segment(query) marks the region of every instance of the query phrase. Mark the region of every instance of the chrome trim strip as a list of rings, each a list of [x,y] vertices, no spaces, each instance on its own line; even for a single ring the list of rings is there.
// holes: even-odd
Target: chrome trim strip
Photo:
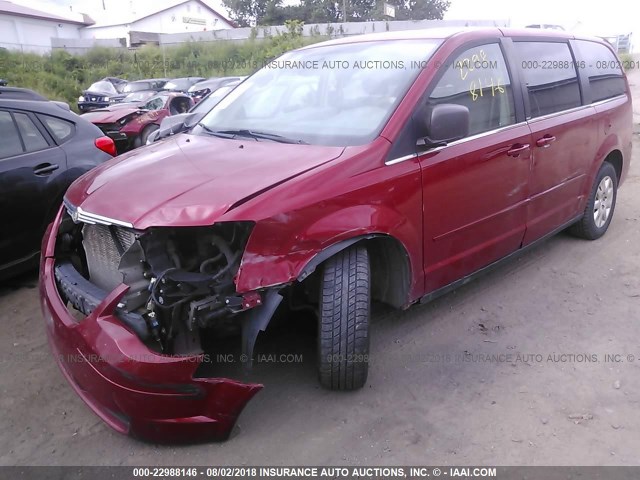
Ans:
[[[510,130],[527,124],[526,121],[509,125],[492,130],[484,132],[479,133],[475,135],[464,138],[450,143],[444,146],[425,151],[424,154],[428,153],[437,152],[444,149],[478,139],[486,136],[495,134]]]
[[[412,159],[418,157],[417,153],[412,153],[414,154],[411,154],[396,158],[391,160],[385,161],[385,165],[391,165],[403,162],[404,161]]]
[[[563,115],[578,112],[578,111],[590,109],[594,104],[590,104],[588,105],[583,105],[566,110],[555,112],[545,115],[536,117],[532,117],[528,119],[529,123],[533,123],[551,118],[554,118]]]
[[[423,154],[437,152],[446,148],[457,145],[480,138],[512,129],[526,124],[528,122],[524,121],[484,132],[455,141],[443,146],[427,150],[419,154],[416,153],[386,161],[384,165],[391,165],[418,157]]]
[[[628,95],[625,93],[607,99],[601,100],[597,102],[592,103],[590,106],[599,106],[614,101],[624,99],[622,98],[628,99]]]
[[[525,122],[521,122],[508,125],[492,130],[486,132],[482,132],[475,135],[458,140],[447,145],[448,146],[452,146],[460,144],[490,135],[494,134],[499,133],[520,127],[527,124],[526,120]],[[445,148],[444,146],[440,148]]]
[[[119,220],[85,211],[80,207],[75,207],[65,198],[63,202],[74,223],[82,222],[88,224],[114,225],[129,228],[133,228],[133,224]]]

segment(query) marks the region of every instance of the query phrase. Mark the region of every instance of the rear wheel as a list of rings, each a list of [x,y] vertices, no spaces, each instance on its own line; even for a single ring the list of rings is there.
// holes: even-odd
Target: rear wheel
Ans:
[[[366,247],[356,245],[339,253],[326,262],[323,270],[320,291],[320,313],[318,339],[319,365],[319,379],[323,387],[336,390],[352,390],[360,388],[365,384],[368,372],[369,350],[370,286],[370,267]]]
[[[611,163],[604,162],[597,174],[582,219],[571,227],[570,232],[576,236],[586,239],[593,240],[601,237],[608,229],[614,213],[617,195],[617,174],[615,169]]]

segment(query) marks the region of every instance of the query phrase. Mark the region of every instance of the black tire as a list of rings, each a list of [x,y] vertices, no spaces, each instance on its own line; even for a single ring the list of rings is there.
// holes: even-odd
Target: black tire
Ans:
[[[366,247],[356,245],[343,251],[326,261],[323,269],[320,288],[320,316],[318,326],[319,378],[323,387],[335,390],[355,390],[365,385],[368,372],[369,350],[370,288],[370,267]]]
[[[570,233],[583,239],[594,240],[599,238],[605,234],[613,217],[617,198],[617,189],[618,183],[616,170],[611,163],[605,161],[602,165],[596,176],[584,213],[581,219],[569,229]],[[605,200],[611,200],[610,209],[604,222],[599,225],[596,221],[596,206],[597,196],[599,200],[605,192],[606,188],[600,188],[610,182],[613,191],[608,195],[604,195]],[[600,206],[603,202],[599,201]]]
[[[159,125],[154,124],[150,124],[144,128],[142,132],[136,139],[134,143],[135,148],[146,145],[147,140],[150,134],[154,131],[159,129]]]

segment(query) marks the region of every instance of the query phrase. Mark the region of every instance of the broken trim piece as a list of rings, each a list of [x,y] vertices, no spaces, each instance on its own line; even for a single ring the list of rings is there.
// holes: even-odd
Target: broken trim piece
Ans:
[[[253,356],[253,352],[259,331],[265,331],[272,317],[283,298],[279,293],[279,289],[274,289],[266,293],[263,304],[251,310],[248,315],[243,318],[242,323],[242,353],[241,360],[245,368],[248,369],[252,367]]]

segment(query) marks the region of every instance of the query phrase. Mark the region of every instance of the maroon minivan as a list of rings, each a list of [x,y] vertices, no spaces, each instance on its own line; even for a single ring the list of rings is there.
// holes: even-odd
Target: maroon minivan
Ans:
[[[188,442],[226,438],[244,406],[263,386],[229,379],[215,373],[215,344],[236,344],[244,367],[250,367],[257,335],[266,329],[277,308],[291,304],[318,312],[318,374],[323,387],[341,390],[361,388],[367,380],[370,306],[373,299],[401,309],[429,300],[468,281],[473,276],[565,228],[589,241],[603,236],[612,220],[618,187],[625,178],[631,157],[632,107],[626,78],[611,47],[602,41],[554,31],[491,29],[396,32],[346,38],[309,46],[281,56],[244,81],[191,130],[126,154],[94,169],[73,183],[43,242],[40,288],[50,343],[63,373],[83,400],[114,429],[153,441]]]

